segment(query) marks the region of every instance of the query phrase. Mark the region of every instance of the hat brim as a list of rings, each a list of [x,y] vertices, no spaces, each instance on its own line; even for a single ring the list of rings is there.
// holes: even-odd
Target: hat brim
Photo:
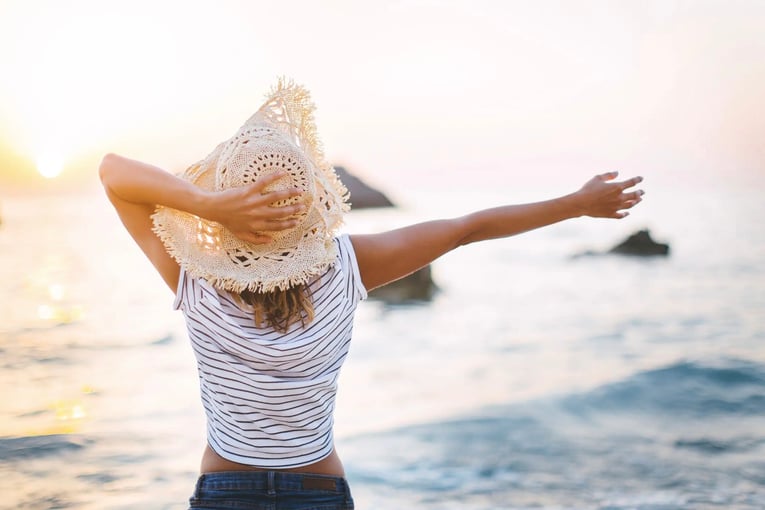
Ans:
[[[232,138],[220,144],[203,160],[189,167],[179,176],[206,190],[217,191],[221,181],[216,172],[226,164],[230,148],[241,143],[256,130],[252,127],[264,124],[279,131],[292,143],[303,151],[311,164],[313,181],[312,186],[313,200],[298,226],[290,230],[273,232],[273,242],[268,244],[254,244],[241,240],[221,225],[182,211],[160,206],[152,216],[154,231],[162,241],[170,255],[193,277],[203,278],[216,287],[234,292],[240,292],[246,289],[257,292],[268,292],[285,289],[305,283],[326,271],[336,258],[336,246],[333,241],[334,231],[341,225],[343,214],[349,210],[347,190],[331,166],[325,162],[313,119],[314,106],[306,89],[291,82],[281,79],[269,94],[265,103],[238,131]]]

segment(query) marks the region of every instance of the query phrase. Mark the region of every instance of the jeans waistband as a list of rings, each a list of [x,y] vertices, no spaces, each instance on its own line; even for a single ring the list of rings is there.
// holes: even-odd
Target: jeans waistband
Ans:
[[[232,471],[230,472],[218,472],[202,474],[197,481],[196,490],[197,495],[206,491],[265,491],[270,493],[284,491],[317,490],[339,493],[349,492],[347,482],[344,478],[326,475],[272,471]]]

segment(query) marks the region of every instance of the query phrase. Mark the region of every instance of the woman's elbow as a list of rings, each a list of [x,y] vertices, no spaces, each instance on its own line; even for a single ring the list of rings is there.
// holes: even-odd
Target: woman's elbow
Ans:
[[[103,157],[99,165],[98,170],[99,176],[102,183],[105,187],[108,187],[108,179],[116,165],[119,158],[116,154],[110,153],[106,153]]]
[[[479,230],[480,226],[479,219],[475,213],[451,220],[457,224],[456,232],[458,236],[455,247],[460,247],[481,240]]]

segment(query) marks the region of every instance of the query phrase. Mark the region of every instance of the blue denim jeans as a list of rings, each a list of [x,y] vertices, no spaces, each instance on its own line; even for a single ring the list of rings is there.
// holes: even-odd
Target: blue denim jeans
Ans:
[[[321,475],[272,471],[234,471],[202,474],[199,478],[193,495],[190,499],[190,510],[353,510],[354,506],[349,487],[344,478]]]

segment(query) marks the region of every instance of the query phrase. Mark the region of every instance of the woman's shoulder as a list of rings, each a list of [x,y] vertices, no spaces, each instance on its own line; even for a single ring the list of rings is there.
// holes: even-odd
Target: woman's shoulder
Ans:
[[[354,301],[359,301],[367,297],[367,292],[362,282],[360,271],[350,234],[345,233],[333,238],[337,248],[336,264],[348,283],[347,289],[352,296]]]

